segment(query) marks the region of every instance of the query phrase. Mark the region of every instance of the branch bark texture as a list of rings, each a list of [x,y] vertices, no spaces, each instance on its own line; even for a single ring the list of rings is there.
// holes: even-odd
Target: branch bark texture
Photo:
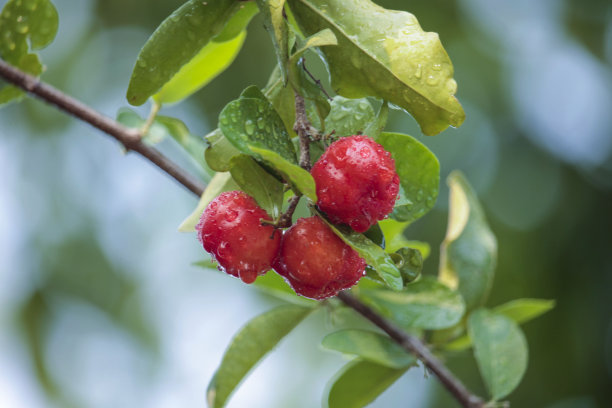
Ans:
[[[96,111],[83,103],[30,75],[8,64],[0,58],[0,77],[16,86],[46,102],[54,105],[59,109],[89,124],[116,139],[129,151],[135,151],[152,162],[186,188],[199,197],[206,186],[166,157],[156,149],[143,143],[139,131],[126,128],[114,120]],[[342,292],[336,298],[362,315],[388,334],[396,342],[407,351],[414,354],[418,358],[437,376],[440,381],[462,406],[469,408],[481,408],[486,405],[480,398],[470,392],[431,352],[421,340],[405,332],[348,293]],[[310,169],[309,145],[312,128],[305,113],[304,100],[301,96],[296,94],[296,124],[295,129],[299,136],[301,150],[300,163],[305,169]]]

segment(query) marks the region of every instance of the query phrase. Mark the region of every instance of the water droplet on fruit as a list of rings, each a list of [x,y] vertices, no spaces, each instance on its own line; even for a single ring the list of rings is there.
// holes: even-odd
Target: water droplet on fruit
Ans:
[[[248,119],[247,121],[246,119],[244,126],[246,133],[250,136],[252,136],[254,133],[255,129],[255,125],[252,120]]]

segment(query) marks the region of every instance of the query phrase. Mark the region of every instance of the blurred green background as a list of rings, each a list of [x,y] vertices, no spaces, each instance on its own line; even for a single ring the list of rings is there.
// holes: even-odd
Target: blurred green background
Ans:
[[[37,101],[29,100],[0,109],[0,407],[205,407],[205,389],[232,335],[248,320],[278,302],[230,277],[191,265],[205,256],[193,234],[180,234],[175,229],[197,202],[188,192],[140,158],[122,154],[120,146],[97,131]],[[377,4],[414,13],[425,30],[438,32],[454,64],[459,97],[468,115],[463,127],[423,138],[411,117],[394,110],[388,128],[417,136],[439,156],[443,180],[452,169],[462,169],[478,191],[499,244],[499,265],[489,306],[520,297],[557,299],[555,310],[524,326],[531,351],[528,370],[522,383],[509,399],[514,407],[612,407],[612,3],[604,0],[521,0],[405,1],[379,0]],[[61,20],[57,40],[42,53],[45,80],[112,117],[127,103],[124,96],[137,53],[152,31],[181,1],[148,2],[143,0],[55,0]],[[331,318],[320,312],[310,317],[261,364],[230,401],[230,407],[318,407],[328,379],[346,362],[341,356],[319,349],[320,338],[346,316],[340,314]],[[259,16],[251,23],[246,44],[234,65],[191,99],[162,112],[183,119],[194,133],[203,135],[216,126],[217,113],[248,84],[264,85],[276,60]],[[443,389],[419,368],[411,370],[371,406],[379,407],[456,407]],[[437,274],[438,248],[446,229],[448,191],[444,185],[435,210],[409,228],[408,238],[428,241],[434,250],[426,263],[426,274]],[[486,394],[469,351],[448,358],[449,365],[476,393]],[[172,145],[162,143],[162,150],[189,166]]]

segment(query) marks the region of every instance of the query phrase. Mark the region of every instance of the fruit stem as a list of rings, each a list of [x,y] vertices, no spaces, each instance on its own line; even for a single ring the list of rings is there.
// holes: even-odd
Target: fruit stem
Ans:
[[[273,221],[262,219],[261,222],[263,224],[272,225],[276,228],[289,228],[292,224],[292,218],[300,199],[303,195],[293,195],[289,200],[289,206],[285,213],[282,214],[277,221]]]

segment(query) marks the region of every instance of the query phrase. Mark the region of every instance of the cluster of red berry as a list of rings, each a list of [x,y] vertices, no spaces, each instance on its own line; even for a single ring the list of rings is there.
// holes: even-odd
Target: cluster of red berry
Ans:
[[[197,228],[199,238],[205,248],[219,264],[220,269],[249,283],[272,268],[287,280],[297,294],[310,298],[321,299],[335,295],[341,290],[353,286],[364,274],[366,263],[353,249],[342,241],[319,217],[301,218],[283,233],[272,225],[260,221],[272,219],[250,196],[240,191],[232,191],[221,194],[210,203],[203,213]],[[315,181],[319,207],[334,223],[346,223],[358,232],[364,232],[391,212],[399,191],[399,180],[392,157],[382,146],[367,136],[353,136],[342,138],[331,144],[313,167],[311,173]]]

